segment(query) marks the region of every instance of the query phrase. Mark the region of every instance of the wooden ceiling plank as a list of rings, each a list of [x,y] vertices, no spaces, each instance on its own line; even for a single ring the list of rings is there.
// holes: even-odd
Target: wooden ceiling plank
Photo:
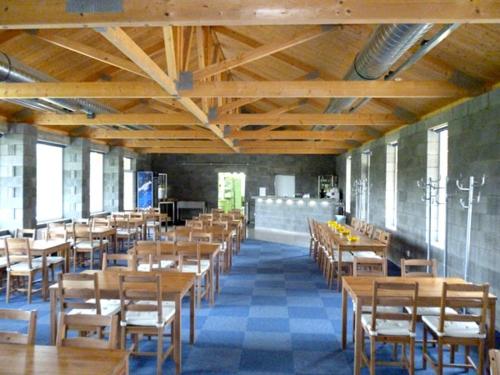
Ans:
[[[465,1],[434,0],[430,1],[384,1],[362,0],[340,1],[333,3],[329,0],[315,0],[303,1],[277,0],[272,2],[249,0],[177,0],[149,2],[146,7],[143,0],[123,0],[120,11],[108,12],[99,12],[91,11],[82,13],[80,9],[68,9],[67,0],[40,1],[36,0],[4,0],[0,14],[0,23],[5,29],[72,28],[103,27],[115,26],[126,27],[164,26],[168,24],[177,25],[221,25],[336,24],[425,23],[498,23],[500,19],[500,11],[497,0]]]
[[[193,147],[195,148],[183,147],[173,147],[145,148],[135,148],[135,151],[144,154],[160,153],[169,154],[230,154],[235,152],[227,147],[222,147],[212,146],[208,148],[201,148]]]
[[[283,131],[262,132],[248,131],[232,131],[230,137],[234,139],[261,140],[347,140],[345,139],[354,140],[367,140],[371,138],[363,132],[359,131],[314,131],[292,130],[294,131],[285,130]]]
[[[216,74],[254,61],[292,47],[314,39],[334,29],[330,27],[315,27],[303,32],[301,32],[284,42],[280,41],[281,42],[270,43],[240,54],[233,58],[227,59],[223,61],[198,70],[192,73],[195,80],[207,78]]]
[[[370,97],[395,98],[457,98],[467,96],[469,92],[450,83],[441,81],[265,81],[261,82],[249,81],[218,81],[198,83],[191,89],[177,90],[174,82],[155,64],[152,73],[160,87],[154,82],[42,82],[32,83],[0,83],[0,99],[56,98],[163,98],[170,99],[174,98],[203,123],[207,123],[207,116],[190,98],[228,97],[249,98],[317,98]]]
[[[92,138],[97,139],[152,139],[156,140],[161,139],[218,139],[212,132],[196,130],[119,130],[97,129],[92,131]]]
[[[120,142],[121,145],[127,147],[139,147],[156,148],[160,147],[165,148],[169,147],[174,148],[184,147],[191,148],[205,148],[216,147],[227,148],[227,145],[218,139],[216,140],[205,140],[201,141],[197,140],[125,140]]]
[[[208,124],[208,117],[190,98],[184,97],[179,97],[179,93],[177,90],[175,82],[126,34],[121,28],[111,27],[101,31],[101,34],[120,50],[138,66],[142,69],[168,93],[179,98],[178,102],[184,106],[187,111],[191,113],[203,124]],[[210,125],[206,126],[234,150],[237,151],[231,140],[225,139],[223,133],[216,127]]]
[[[321,141],[298,141],[300,140],[293,141],[271,140],[259,140],[257,141],[245,140],[239,142],[239,146],[244,149],[257,148],[263,148],[267,147],[272,148],[313,148],[311,147],[320,148],[348,148],[352,146],[349,142],[336,140],[336,141],[323,140]]]

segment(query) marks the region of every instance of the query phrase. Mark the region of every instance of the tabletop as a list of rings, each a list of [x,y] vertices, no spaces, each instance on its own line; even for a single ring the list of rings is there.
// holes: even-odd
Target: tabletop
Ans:
[[[62,239],[50,239],[48,240],[30,240],[30,246],[31,250],[36,251],[41,251],[50,250],[54,248],[61,247],[67,245],[69,246],[69,242]],[[4,250],[4,242],[0,240],[0,250]]]
[[[49,346],[37,345],[33,346],[29,345],[0,344],[0,363],[2,363],[2,368],[0,371],[3,374],[20,374],[24,375],[29,374],[64,374],[93,375],[97,374],[104,375],[126,374],[129,352],[118,350],[92,349]]]
[[[339,245],[341,249],[349,248],[349,250],[360,248],[367,249],[386,248],[388,245],[376,239],[373,239],[360,232],[356,231],[351,227],[347,227],[351,230],[351,235],[356,236],[359,238],[357,241],[348,241],[346,236],[336,232],[332,229],[330,229],[330,233],[334,236]]]

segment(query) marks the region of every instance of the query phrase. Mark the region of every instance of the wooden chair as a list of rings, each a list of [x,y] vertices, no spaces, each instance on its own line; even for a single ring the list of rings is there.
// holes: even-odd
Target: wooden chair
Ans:
[[[115,226],[116,232],[116,237],[118,242],[122,248],[129,248],[133,242],[139,238],[137,228],[134,224],[130,222],[130,218],[127,216],[120,216],[116,214],[112,216],[112,224],[114,228]]]
[[[59,318],[56,343],[57,347],[72,347],[83,348],[106,349],[117,349],[118,315],[71,315],[62,313]],[[98,335],[92,335],[68,337],[68,332],[72,330],[82,332],[98,332]],[[107,339],[100,333],[107,330]]]
[[[28,278],[28,282],[27,289],[19,288],[16,289],[22,291],[27,290],[28,302],[31,304],[32,298],[32,293],[40,290],[41,289],[33,290],[34,277],[39,273],[43,274],[42,262],[41,258],[35,258],[32,254],[29,240],[26,238],[4,238],[4,243],[7,265],[6,303],[9,303],[11,288],[12,278]]]
[[[182,264],[181,269],[180,267],[181,272],[193,273],[196,274],[196,283],[195,287],[196,293],[196,300],[199,307],[201,301],[204,295],[208,298],[210,289],[212,286],[212,281],[210,278],[210,261],[207,259],[202,259],[200,252],[200,244],[191,242],[179,242],[177,245],[177,251],[181,258]]]
[[[157,375],[162,374],[162,364],[169,355],[173,354],[174,348],[177,344],[175,341],[175,303],[172,301],[164,301],[162,292],[161,281],[161,274],[155,274],[133,275],[121,274],[119,277],[119,289],[121,304],[121,349],[125,350],[125,340],[128,334],[132,334],[132,340],[133,344],[131,350],[131,355],[156,355],[157,359]],[[157,352],[139,352],[139,335],[153,336],[157,336]],[[165,352],[163,350],[163,342],[165,330],[170,324],[171,343]]]
[[[435,259],[426,260],[424,259],[407,259],[401,258],[401,277],[437,277],[437,263]],[[419,270],[415,270],[415,268],[421,269]],[[421,270],[424,268],[425,266],[425,270]]]
[[[373,283],[373,296],[371,309],[371,313],[361,315],[361,320],[363,331],[363,336],[368,336],[370,348],[370,356],[368,359],[365,348],[362,352],[362,361],[370,368],[370,375],[375,375],[376,357],[376,346],[377,342],[402,344],[403,349],[400,361],[384,362],[384,365],[388,365],[405,367],[409,371],[410,375],[414,375],[415,357],[416,313],[411,314],[407,312],[402,312],[404,306],[412,306],[414,312],[416,309],[416,303],[418,296],[418,282],[406,283],[384,282],[375,280]],[[401,312],[388,312],[384,308],[396,308]],[[407,357],[406,348],[408,344],[410,351],[409,358]],[[363,346],[365,346],[365,341],[363,337]]]
[[[364,234],[369,237],[372,238],[374,231],[374,225],[372,224],[367,224],[365,228],[365,230]]]
[[[500,350],[496,349],[492,349],[489,351],[490,365],[490,375],[500,375]]]
[[[28,311],[9,309],[0,309],[0,320],[25,321],[29,324],[28,325],[27,334],[21,332],[15,331],[0,331],[0,343],[5,344],[14,344],[35,345],[36,330],[37,316],[37,311]],[[4,363],[3,366],[8,366],[8,364]]]
[[[337,284],[337,288],[340,288],[341,280],[342,276],[352,275],[353,259],[353,255],[349,252],[342,252],[342,269],[339,268],[339,245],[335,241],[333,237],[329,235],[329,239],[327,239],[327,271],[326,269],[327,277],[327,281],[330,288],[333,288],[333,283],[336,278]]]
[[[84,255],[89,254],[90,269],[93,269],[95,261],[94,254],[98,250],[98,261],[102,260],[102,255],[108,245],[108,241],[102,238],[98,239],[95,239],[92,233],[91,226],[86,224],[73,223],[73,269],[75,272],[78,262],[78,257],[82,258],[79,264],[84,265],[85,262]]]
[[[193,229],[202,230],[203,228],[203,221],[201,220],[186,220],[185,222],[185,226]]]
[[[194,230],[190,232],[189,241],[192,242],[207,242],[209,243],[213,241],[213,237],[211,232],[207,231],[204,231]]]
[[[354,228],[355,229],[357,228],[358,224],[358,219],[354,217],[351,218],[350,226]]]
[[[136,263],[136,259],[135,254],[115,254],[103,253],[102,271],[135,271],[137,266]],[[121,264],[117,264],[118,261]]]
[[[137,270],[143,272],[147,272],[151,271],[155,268],[159,268],[159,264],[154,264],[153,258],[159,256],[159,241],[137,241],[133,249],[133,254],[136,260]]]
[[[486,327],[486,316],[488,305],[489,284],[456,284],[444,283],[443,286],[439,316],[421,316],[424,324],[423,349],[423,363],[424,369],[430,363],[436,374],[443,374],[443,367],[463,368],[467,369],[474,368],[477,373],[482,375],[484,370],[485,348],[487,334]],[[443,346],[449,344],[455,346],[465,345],[465,363],[461,364],[453,363],[445,364],[443,360]],[[427,343],[427,336],[429,332],[437,343],[437,361],[435,362],[428,352]],[[478,364],[475,364],[470,355],[470,346],[476,346],[478,350]],[[447,314],[446,308],[458,309],[455,314]],[[476,310],[468,314],[468,309]]]
[[[309,256],[313,257],[313,252],[315,239],[314,237],[315,235],[313,225],[313,221],[315,221],[311,218],[308,218],[307,220],[310,237],[309,248]]]
[[[379,257],[380,258],[354,256],[353,263],[353,277],[361,277],[365,276],[372,277],[380,277],[387,276],[387,259]]]
[[[98,284],[97,273],[90,274],[82,273],[67,273],[59,275],[58,288],[60,311],[68,313],[70,315],[116,315],[120,310],[120,304],[118,300],[106,299],[101,299]]]
[[[368,223],[364,221],[360,221],[359,224],[359,228],[357,230],[362,233],[364,234],[366,232],[366,228],[368,224]]]
[[[27,238],[35,241],[37,232],[36,229],[22,229],[18,228],[15,232],[15,238]]]
[[[229,231],[219,227],[211,227],[206,230],[209,231],[212,236],[212,241],[216,243],[221,243],[221,249],[220,251],[221,255],[219,258],[220,262],[219,263],[219,268],[226,272],[230,271],[231,265],[231,261],[230,257],[232,249],[232,242],[231,237]]]
[[[391,234],[390,233],[385,231],[381,231],[380,238],[379,236],[379,241],[380,241],[388,247],[390,246],[391,236]]]
[[[375,228],[371,237],[373,239],[380,240],[380,238],[382,234],[383,231],[381,229],[377,228]]]
[[[167,240],[176,242],[179,241],[189,241],[190,235],[192,228],[188,227],[177,227],[172,231],[167,231],[166,236]]]

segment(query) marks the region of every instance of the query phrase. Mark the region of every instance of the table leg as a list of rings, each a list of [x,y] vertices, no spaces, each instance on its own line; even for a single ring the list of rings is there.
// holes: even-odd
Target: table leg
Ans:
[[[215,290],[214,285],[215,285],[214,280],[214,268],[215,256],[212,254],[210,257],[210,268],[209,273],[210,273],[209,277],[210,281],[209,292],[210,296],[209,297],[210,305],[213,305],[215,301],[215,297],[214,290]]]
[[[337,280],[337,291],[340,291],[342,279],[342,249],[339,245],[339,257],[338,261]]]
[[[361,305],[360,301],[356,301],[356,305],[355,320],[356,318],[355,327],[354,360],[354,375],[360,375],[361,367],[361,361],[362,339],[362,335],[361,312]]]
[[[47,257],[45,253],[42,256],[42,296],[44,301],[46,301],[48,296],[48,274]]]
[[[53,288],[49,290],[50,296],[50,314],[49,318],[50,322],[50,341],[51,345],[55,345],[56,340],[57,328],[57,289]]]
[[[195,286],[193,282],[193,286],[190,289],[190,344],[194,344],[195,338],[196,325],[195,318],[195,301],[196,297],[195,290]]]
[[[343,286],[342,288],[342,303],[341,307],[342,327],[342,336],[341,340],[342,344],[342,349],[345,350],[347,345],[347,308],[348,300],[347,291]]]
[[[216,273],[216,286],[217,294],[219,293],[220,289],[220,252],[218,252],[216,258],[216,262],[217,266],[215,271]]]
[[[64,250],[65,260],[65,273],[68,273],[70,269],[70,247],[71,246],[67,245]]]
[[[174,356],[176,360],[176,374],[181,374],[182,355],[181,350],[182,352],[181,333],[181,310],[182,306],[181,299],[180,295],[176,295],[175,302],[176,309],[175,312],[175,325],[174,352]]]

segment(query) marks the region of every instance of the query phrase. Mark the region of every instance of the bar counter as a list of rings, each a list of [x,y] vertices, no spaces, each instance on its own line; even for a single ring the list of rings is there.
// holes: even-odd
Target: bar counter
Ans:
[[[335,219],[335,214],[337,209],[338,201],[334,199],[302,198],[293,198],[269,196],[263,197],[256,196],[251,198],[255,200],[255,228],[258,229],[288,231],[292,232],[305,233],[309,233],[307,218],[312,218],[324,222]]]

